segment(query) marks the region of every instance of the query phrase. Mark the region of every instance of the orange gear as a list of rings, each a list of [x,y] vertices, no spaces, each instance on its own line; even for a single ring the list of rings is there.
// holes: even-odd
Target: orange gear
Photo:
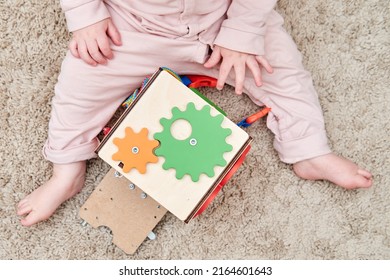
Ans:
[[[158,157],[152,151],[159,145],[159,141],[155,140],[149,140],[148,135],[149,132],[147,128],[143,128],[139,133],[135,133],[132,128],[126,126],[125,131],[125,138],[119,138],[117,137],[113,139],[113,143],[118,147],[118,152],[114,153],[112,157],[113,160],[120,161],[123,163],[123,172],[128,173],[131,169],[136,168],[143,175],[146,171],[146,167],[147,163],[155,163],[158,161]]]

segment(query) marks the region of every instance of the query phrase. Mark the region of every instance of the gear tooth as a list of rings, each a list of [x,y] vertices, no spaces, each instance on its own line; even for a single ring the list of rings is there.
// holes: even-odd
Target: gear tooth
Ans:
[[[173,107],[171,111],[172,113],[172,119],[176,113],[177,114],[178,114],[182,112],[178,107],[174,107],[174,109]]]
[[[160,123],[163,127],[168,124],[169,120],[170,119],[165,118],[161,118],[160,121]]]
[[[219,125],[221,125],[224,119],[224,116],[221,114],[214,116],[214,118],[217,122],[218,120]]]
[[[233,150],[233,146],[229,144],[227,144],[226,147],[226,151],[229,152]]]
[[[170,169],[175,167],[172,167],[166,159],[165,160],[165,161],[162,166],[164,170],[169,170]]]
[[[225,128],[224,130],[226,133],[226,137],[232,134],[232,130],[229,128]]]
[[[153,149],[153,153],[157,156],[159,156],[157,153],[158,150],[161,149],[161,145],[157,146],[157,147]]]
[[[186,110],[192,110],[192,111],[196,110],[195,105],[193,102],[189,102],[187,105]]]
[[[148,134],[148,129],[146,128],[142,128],[140,132],[138,133],[141,135],[147,138]]]
[[[150,143],[150,148],[153,149],[154,149],[160,145],[160,142],[157,140],[152,140],[148,143]]]
[[[216,161],[216,165],[224,167],[222,166],[225,166],[227,164],[226,160],[222,157],[217,160]]]
[[[152,163],[157,163],[158,161],[158,157],[154,156],[155,157],[151,158],[149,162]]]
[[[220,131],[221,137],[222,138],[223,138],[226,143],[226,137],[227,137],[232,134],[232,130],[228,128],[222,128],[224,129]]]
[[[190,176],[193,182],[198,182],[200,177],[200,173],[196,174],[191,174]]]
[[[215,175],[214,168],[211,168],[210,170],[203,172],[210,177],[213,177]]]
[[[209,115],[211,110],[211,107],[208,105],[206,105],[202,107],[200,111]]]
[[[182,173],[183,172],[178,172],[178,170],[176,170],[176,178],[178,179],[182,179],[184,177],[185,173],[184,172]]]
[[[160,146],[155,149],[155,154],[158,156],[164,156],[165,151],[164,147],[160,145]]]
[[[140,174],[145,174],[146,172],[146,164],[142,166],[140,166],[136,169],[138,170]]]
[[[121,158],[118,158],[118,153],[114,153],[112,156],[112,159],[114,160],[118,160]]]
[[[131,134],[132,132],[133,134],[133,130],[129,127],[126,127],[125,130],[125,137]]]
[[[125,140],[124,139],[126,138],[121,138],[117,137],[113,139],[113,143],[117,145],[118,146],[122,145],[122,144]]]
[[[214,126],[217,126],[223,129],[221,125],[224,119],[223,115],[219,115],[221,114],[215,116],[211,116],[210,121],[211,122],[212,122]],[[209,113],[210,115],[210,112]]]
[[[122,171],[126,173],[130,172],[130,171],[132,167],[128,166],[129,165],[124,165],[122,169]]]

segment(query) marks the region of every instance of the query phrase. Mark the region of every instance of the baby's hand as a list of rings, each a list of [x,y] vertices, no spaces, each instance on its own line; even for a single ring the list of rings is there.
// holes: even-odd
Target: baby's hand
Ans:
[[[96,67],[97,64],[106,64],[108,59],[113,59],[113,53],[111,49],[109,38],[116,45],[121,45],[121,39],[120,34],[110,18],[106,19],[84,28],[73,32],[73,37],[70,42],[69,49],[73,56],[80,58],[85,62]]]
[[[235,74],[235,90],[236,94],[242,94],[244,83],[245,77],[246,67],[248,67],[252,73],[254,79],[257,86],[261,86],[262,84],[261,67],[264,67],[268,73],[272,73],[273,69],[269,63],[264,56],[257,56],[228,49],[219,46],[215,46],[213,52],[210,57],[204,65],[207,69],[215,66],[221,61],[218,80],[217,85],[217,89],[221,90],[222,89],[231,70],[234,68]]]

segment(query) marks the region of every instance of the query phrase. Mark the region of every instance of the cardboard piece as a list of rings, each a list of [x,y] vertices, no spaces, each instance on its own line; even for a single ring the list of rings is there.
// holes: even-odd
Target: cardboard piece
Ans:
[[[148,235],[163,217],[167,211],[166,209],[150,197],[143,198],[145,194],[141,189],[136,186],[133,190],[130,187],[131,182],[124,177],[119,177],[115,176],[115,170],[111,169],[96,188],[80,210],[79,214],[81,218],[95,228],[102,226],[106,226],[111,229],[113,236],[113,242],[127,254],[133,254]]]

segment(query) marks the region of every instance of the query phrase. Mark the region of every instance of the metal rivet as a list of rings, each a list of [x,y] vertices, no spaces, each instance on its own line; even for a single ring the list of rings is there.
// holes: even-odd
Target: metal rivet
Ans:
[[[148,196],[147,195],[146,193],[141,193],[141,198],[144,199]]]
[[[195,138],[191,138],[190,141],[190,145],[195,146],[197,144],[197,140]]]
[[[114,176],[114,177],[119,178],[121,178],[123,176],[119,171],[115,171]]]
[[[135,146],[133,147],[132,148],[132,153],[134,154],[138,154],[139,150],[139,148]]]
[[[133,190],[135,189],[135,185],[132,183],[130,183],[129,186],[130,189]]]

